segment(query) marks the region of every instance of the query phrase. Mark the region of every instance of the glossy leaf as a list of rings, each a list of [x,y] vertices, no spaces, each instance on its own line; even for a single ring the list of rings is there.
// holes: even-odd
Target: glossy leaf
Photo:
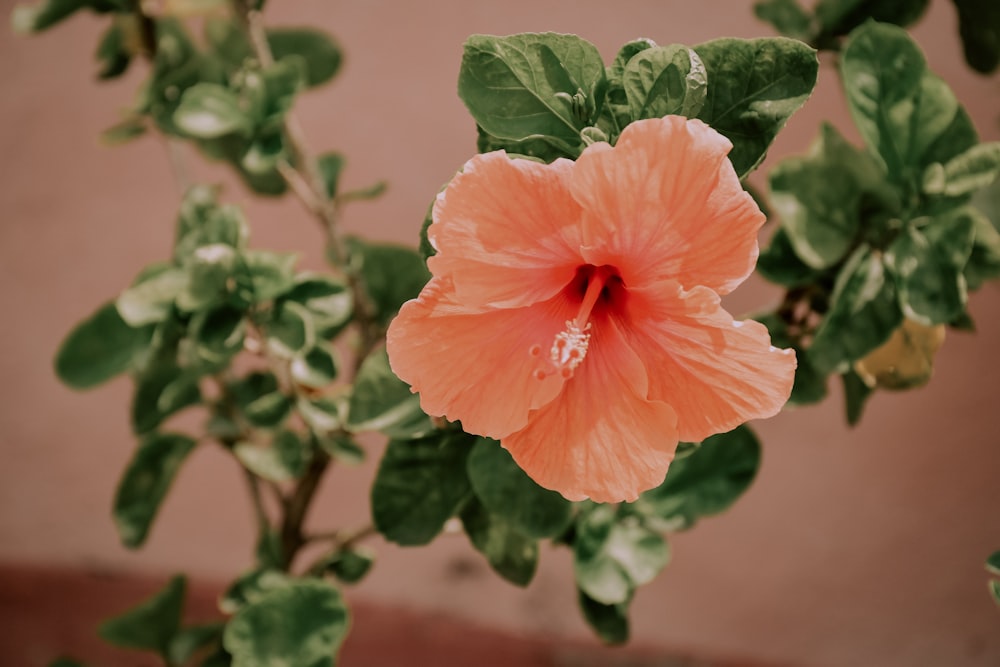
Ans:
[[[761,449],[755,434],[747,426],[740,426],[732,431],[713,436],[703,441],[700,447],[690,455],[672,463],[663,484],[641,495],[637,505],[641,512],[665,521],[680,519],[689,527],[699,518],[719,513],[731,506],[752,484],[760,464]]]
[[[179,575],[172,578],[164,589],[126,613],[102,623],[98,631],[102,639],[116,646],[128,648],[154,651],[165,657],[168,655],[171,640],[178,634],[186,591],[186,579]]]
[[[825,373],[845,369],[848,363],[860,358],[886,341],[902,320],[902,312],[897,301],[897,290],[892,276],[886,271],[880,254],[863,246],[855,252],[841,270],[831,300],[831,306],[817,330],[809,353],[818,370]]]
[[[312,667],[325,663],[332,667],[332,660],[346,635],[348,627],[348,611],[338,590],[329,583],[314,579],[300,579],[268,593],[240,609],[227,624],[223,639],[224,648],[233,656],[232,667]]]
[[[473,498],[462,509],[461,518],[465,531],[474,547],[485,557],[493,570],[507,581],[519,586],[527,586],[533,578],[537,568],[539,553],[537,541],[529,537],[501,517],[488,511],[478,500]]]
[[[196,444],[195,440],[183,435],[167,433],[154,433],[142,441],[123,474],[115,494],[113,516],[122,543],[129,548],[136,548],[142,545],[179,468]]]
[[[392,373],[385,348],[379,348],[370,354],[361,365],[355,380],[354,390],[351,396],[347,428],[357,432],[375,430],[398,439],[422,437],[434,429],[430,419],[420,408],[419,396],[411,392],[410,387]]]
[[[459,94],[479,126],[488,134],[499,139],[520,141],[534,136],[549,137],[572,146],[580,146],[579,132],[595,120],[603,103],[605,70],[600,54],[593,45],[574,35],[525,33],[506,37],[473,34],[465,43],[458,84]]]
[[[478,498],[489,512],[509,522],[514,527],[530,537],[538,538],[558,536],[568,527],[572,512],[572,504],[555,491],[540,487],[516,464],[510,454],[493,439],[478,438],[468,460],[469,479]]]
[[[846,44],[841,65],[844,84],[851,114],[866,143],[882,160],[890,177],[899,182],[906,182],[921,175],[931,148],[939,138],[946,134],[959,110],[958,102],[946,83],[927,71],[924,58],[918,47],[904,30],[892,25],[869,22],[854,31]]]
[[[440,532],[445,522],[455,514],[471,492],[466,470],[466,463],[474,438],[460,431],[439,432],[421,440],[396,440],[390,441],[379,467],[372,489],[372,512],[375,526],[386,539],[401,545],[419,545],[428,543]]]
[[[148,344],[151,332],[149,328],[137,329],[125,323],[112,301],[103,305],[89,317],[75,326],[62,342],[55,358],[55,371],[61,381],[75,389],[86,389],[100,384],[129,369],[138,353]]]
[[[754,169],[763,159],[772,141],[788,119],[807,99],[815,86],[818,67],[815,51],[802,43],[784,38],[763,38],[751,40],[724,38],[704,43],[693,48],[706,67],[708,82],[707,97],[698,117],[731,140],[734,146],[729,156],[738,175],[742,177]]]
[[[681,44],[644,49],[629,60],[624,69],[622,80],[633,120],[662,117],[668,115],[697,116],[706,99],[707,77],[705,67],[696,53]]]

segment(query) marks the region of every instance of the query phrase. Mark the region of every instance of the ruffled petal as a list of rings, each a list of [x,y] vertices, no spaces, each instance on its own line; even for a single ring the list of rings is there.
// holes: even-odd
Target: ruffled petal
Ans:
[[[702,284],[721,294],[729,293],[751,273],[758,255],[757,232],[766,219],[750,196],[743,190],[728,158],[731,142],[702,122],[675,116],[633,122],[625,129],[613,149],[607,144],[594,144],[586,149],[576,163],[571,187],[574,196],[586,210],[583,228],[585,256],[590,264],[618,266],[627,285],[640,285],[668,278],[677,279],[686,290]]]
[[[457,302],[451,283],[447,279],[433,278],[417,299],[406,302],[390,326],[387,335],[387,351],[393,372],[420,394],[421,407],[427,414],[461,420],[466,431],[499,439],[521,428],[527,423],[529,411],[546,405],[560,392],[564,379],[556,373],[540,380],[532,375],[537,370],[544,369],[545,357],[531,356],[530,351],[534,345],[549,345],[571,315],[572,307],[561,294],[548,301],[517,309],[471,309]]]
[[[677,446],[676,413],[665,403],[645,399],[648,381],[642,363],[626,343],[613,320],[595,323],[587,356],[555,400],[531,414],[527,427],[501,440],[518,464],[540,485],[558,491],[569,500],[581,500],[588,497],[599,502],[634,501],[641,492],[662,483]]]
[[[511,159],[503,150],[473,157],[438,197],[433,210],[433,222],[428,231],[430,241],[439,253],[427,262],[433,275],[452,278],[459,301],[472,305],[488,305],[500,307],[524,306],[548,299],[557,293],[572,279],[576,267],[580,265],[580,208],[569,192],[568,179],[574,164],[566,159],[547,165],[523,159]]]
[[[629,344],[644,363],[650,379],[649,398],[667,403],[677,411],[679,438],[684,441],[698,442],[711,435],[728,431],[749,420],[774,416],[786,402],[791,392],[796,364],[795,352],[773,347],[766,327],[756,321],[736,321],[721,307],[719,296],[705,287],[686,292],[674,281],[665,281],[657,285],[631,290],[623,327]]]

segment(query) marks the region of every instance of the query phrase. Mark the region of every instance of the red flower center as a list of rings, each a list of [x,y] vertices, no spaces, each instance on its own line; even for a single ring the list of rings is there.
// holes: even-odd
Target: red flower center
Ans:
[[[566,329],[556,335],[549,350],[546,368],[539,368],[534,373],[535,379],[542,380],[558,372],[565,378],[571,378],[574,370],[585,358],[590,342],[591,317],[605,315],[609,309],[621,307],[627,294],[618,270],[614,267],[606,265],[596,267],[592,265],[583,265],[577,268],[575,276],[566,289],[568,299],[580,301],[576,318],[566,322]],[[534,345],[528,350],[532,357],[541,357],[543,348],[539,345]]]

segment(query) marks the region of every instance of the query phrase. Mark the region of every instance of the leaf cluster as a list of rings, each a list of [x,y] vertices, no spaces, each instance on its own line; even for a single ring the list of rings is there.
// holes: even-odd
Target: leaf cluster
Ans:
[[[759,316],[769,327],[778,345],[795,347],[799,361],[792,402],[813,403],[825,397],[828,376],[841,375],[846,389],[849,422],[857,422],[864,401],[874,388],[905,389],[927,381],[943,327],[972,328],[967,308],[969,291],[1000,275],[1000,235],[986,216],[972,204],[973,195],[1000,175],[1000,143],[980,144],[974,126],[948,86],[928,69],[919,48],[900,27],[870,21],[855,29],[846,40],[839,67],[850,111],[865,144],[861,149],[852,145],[831,126],[825,125],[808,154],[783,161],[769,174],[770,202],[780,222],[758,264],[763,276],[789,289],[778,311]],[[872,367],[872,354],[888,345],[893,353]]]

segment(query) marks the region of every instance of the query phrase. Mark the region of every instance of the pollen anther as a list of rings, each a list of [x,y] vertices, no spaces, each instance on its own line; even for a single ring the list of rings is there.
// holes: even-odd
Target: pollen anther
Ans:
[[[558,368],[572,372],[583,360],[586,355],[590,339],[589,329],[591,324],[586,324],[582,329],[573,321],[567,321],[565,330],[556,335],[550,350],[550,360]]]

